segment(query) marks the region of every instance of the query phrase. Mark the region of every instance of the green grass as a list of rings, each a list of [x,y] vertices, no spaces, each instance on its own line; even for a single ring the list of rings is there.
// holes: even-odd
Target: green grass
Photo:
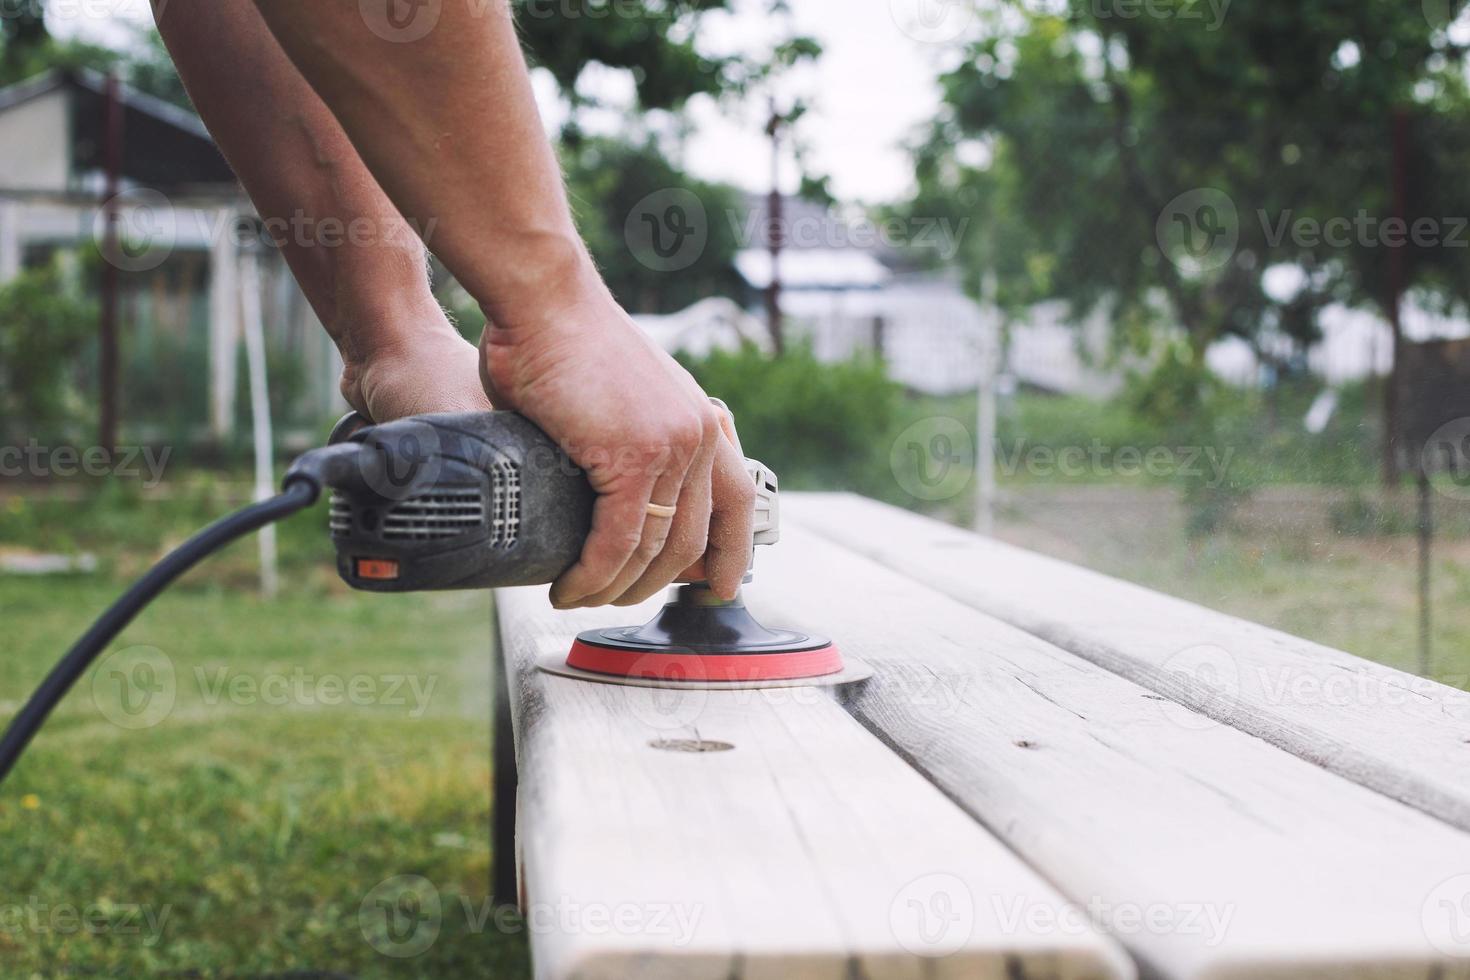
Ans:
[[[1414,536],[1403,533],[1340,534],[1333,529],[1333,516],[1346,494],[1312,487],[1278,488],[1242,503],[1225,529],[1203,536],[1188,533],[1189,513],[1176,491],[1166,487],[1030,487],[1011,487],[996,524],[1002,539],[1401,669],[1418,673],[1417,551]],[[1470,689],[1470,506],[1441,496],[1435,501],[1443,524],[1432,551],[1432,676],[1452,686]],[[1413,496],[1404,492],[1391,501],[1376,493],[1374,506],[1384,512],[1413,513]],[[1409,523],[1403,516],[1384,523],[1390,532]]]
[[[369,596],[350,593],[333,580],[320,510],[294,520],[282,530],[283,595],[269,603],[253,595],[254,549],[245,543],[194,573],[141,616],[54,714],[0,793],[5,879],[0,898],[0,973],[4,976],[257,976],[309,970],[361,977],[526,975],[525,939],[486,915],[490,861],[489,601],[484,594]],[[85,626],[160,549],[239,501],[239,487],[204,479],[171,484],[170,500],[85,490],[74,502],[0,499],[0,546],[94,549],[104,569],[98,575],[39,579],[0,577],[6,655],[0,659],[0,717],[6,719]],[[397,875],[423,875],[440,895],[441,930],[429,949],[410,959],[383,954],[368,938],[382,936],[373,887]]]

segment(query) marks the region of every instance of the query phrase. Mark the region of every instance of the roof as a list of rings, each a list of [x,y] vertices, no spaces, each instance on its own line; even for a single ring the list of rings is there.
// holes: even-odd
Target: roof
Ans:
[[[781,282],[784,289],[877,289],[891,276],[890,271],[872,252],[855,248],[806,248],[781,251],[779,264]],[[736,269],[751,287],[762,290],[769,285],[771,277],[771,258],[768,250],[761,248],[747,248],[738,252],[735,258]]]
[[[167,188],[204,184],[235,184],[235,178],[198,115],[123,83],[119,83],[119,98],[124,107],[124,147],[122,169],[125,177],[150,187]],[[55,69],[0,90],[0,113],[58,91],[66,91],[72,97],[71,136],[74,175],[103,168],[103,134],[106,108],[106,75],[89,69],[67,70]]]

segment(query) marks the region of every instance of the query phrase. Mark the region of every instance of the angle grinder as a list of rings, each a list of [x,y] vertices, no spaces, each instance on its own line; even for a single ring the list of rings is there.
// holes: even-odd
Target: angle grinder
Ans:
[[[330,488],[329,528],[341,577],[354,588],[385,593],[548,584],[575,562],[590,531],[595,494],[583,471],[535,424],[511,411],[422,415],[374,426],[351,414],[337,425],[327,446],[304,453],[288,469],[278,495],[249,506],[210,525],[163,558],[100,617],[57,664],[0,737],[0,781],[6,775],[52,709],[106,647],[151,600],[194,565],[238,538],[311,506]],[[861,664],[845,664],[837,648],[824,637],[760,626],[739,598],[722,601],[702,582],[677,585],[669,602],[647,625],[585,631],[577,637],[568,655],[539,664],[543,669],[588,680],[656,687],[757,687],[843,684],[870,676]],[[767,467],[748,459],[746,467],[757,488],[755,544],[771,544],[780,536],[777,479]]]
[[[351,414],[335,428],[331,445],[359,445],[370,463],[332,484],[330,529],[341,577],[354,588],[375,591],[408,591],[548,584],[577,560],[590,529],[595,494],[581,469],[532,422],[513,412],[422,415],[373,427]],[[541,663],[545,669],[586,679],[656,686],[750,687],[802,683],[844,683],[859,679],[827,637],[761,626],[739,598],[723,601],[701,581],[675,586],[668,603],[647,625],[583,631],[563,661]],[[746,459],[747,472],[756,488],[754,544],[769,545],[779,540],[779,500],[776,474],[758,461]]]

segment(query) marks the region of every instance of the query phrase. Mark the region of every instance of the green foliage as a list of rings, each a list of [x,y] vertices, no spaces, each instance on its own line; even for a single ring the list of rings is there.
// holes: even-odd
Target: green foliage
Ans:
[[[684,362],[707,392],[726,401],[734,415],[746,453],[772,466],[786,489],[844,489],[892,498],[895,491],[887,460],[887,451],[899,414],[902,388],[887,378],[880,362],[866,357],[832,364],[818,361],[808,348],[795,344],[779,357],[769,358],[751,346],[737,353],[717,352],[698,360]]]
[[[709,296],[737,294],[742,284],[732,265],[740,228],[737,193],[731,188],[694,179],[671,164],[653,143],[630,144],[611,139],[584,139],[565,146],[563,156],[569,192],[579,227],[610,288],[624,306],[633,312],[672,312]],[[626,225],[649,208],[649,195],[667,195],[682,190],[695,195],[704,211],[704,219],[692,215],[690,220],[706,231],[707,240],[693,263],[676,271],[658,271],[643,264],[628,243]],[[661,212],[665,205],[655,197],[653,211]]]
[[[10,439],[20,435],[35,436],[57,430],[75,417],[80,401],[69,376],[75,348],[91,334],[97,321],[94,305],[79,296],[57,263],[26,271],[0,289],[0,427]]]
[[[281,525],[283,590],[274,602],[255,595],[255,542],[242,542],[200,566],[131,623],[113,649],[151,645],[171,660],[176,698],[167,716],[147,729],[119,728],[105,713],[109,665],[105,661],[61,704],[8,781],[0,807],[0,834],[8,846],[8,902],[41,905],[41,929],[12,918],[0,932],[4,976],[263,976],[348,974],[365,979],[413,976],[529,977],[524,927],[510,919],[478,921],[488,888],[491,750],[485,594],[378,596],[348,592],[334,577],[321,506]],[[68,501],[54,492],[23,498],[0,491],[0,549],[26,543],[53,551],[85,546],[102,557],[102,572],[59,580],[0,576],[0,606],[8,615],[7,654],[0,663],[0,689],[17,696],[34,688],[79,632],[167,545],[249,499],[249,482],[173,480],[168,499],[123,488],[127,481],[113,478]],[[408,872],[430,878],[444,903],[443,929],[430,948],[410,961],[383,955],[365,937],[358,911],[374,885]],[[44,928],[47,908],[146,907],[155,922],[108,930]],[[314,697],[330,678],[366,680],[378,695],[365,699]],[[285,698],[231,696],[222,681],[254,691],[293,691]],[[434,623],[434,642],[424,643],[425,622]],[[0,709],[1,725],[19,701]]]
[[[987,10],[963,60],[942,78],[947,108],[917,155],[920,192],[910,207],[923,215],[969,214],[985,233],[967,237],[963,267],[996,273],[999,301],[1013,308],[1044,298],[1065,298],[1078,314],[1104,304],[1125,343],[1152,334],[1160,323],[1181,326],[1190,338],[1185,356],[1196,361],[1209,341],[1231,334],[1253,341],[1273,330],[1301,343],[1315,339],[1319,311],[1333,301],[1379,305],[1387,293],[1388,247],[1354,232],[1346,244],[1279,232],[1296,220],[1391,216],[1394,115],[1403,109],[1408,147],[1407,221],[1470,213],[1470,190],[1449,176],[1470,167],[1470,100],[1463,75],[1465,48],[1449,41],[1444,28],[1464,4],[1447,0],[1438,18],[1416,4],[1353,4],[1324,0],[1288,4],[1161,4],[1125,15],[1122,4],[1069,0],[1038,13],[1035,5],[1012,2]],[[1190,264],[1170,238],[1170,209],[1180,195],[1205,187],[1223,192],[1235,214],[1209,213],[1239,238],[1233,254],[1216,268]],[[1464,249],[1411,245],[1400,250],[1407,285],[1420,288],[1430,305],[1470,301],[1470,269]],[[1284,301],[1262,290],[1262,272],[1276,263],[1296,263],[1310,275],[1301,293]],[[1200,220],[1199,202],[1185,203],[1177,217]]]

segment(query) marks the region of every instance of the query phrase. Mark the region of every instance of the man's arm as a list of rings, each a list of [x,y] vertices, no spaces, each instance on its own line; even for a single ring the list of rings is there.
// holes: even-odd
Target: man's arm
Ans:
[[[157,4],[154,17],[192,100],[274,236],[305,295],[344,357],[343,394],[353,407],[379,421],[430,411],[488,409],[474,348],[459,337],[430,293],[423,245],[370,174],[330,111],[285,55],[250,0],[213,0],[207,3]]]
[[[586,469],[599,495],[583,558],[552,587],[559,606],[641,601],[704,555],[709,579],[718,594],[733,596],[749,563],[754,490],[739,454],[721,432],[719,417],[693,379],[643,336],[604,286],[572,222],[556,160],[539,120],[524,60],[504,0],[430,0],[412,5],[388,0],[257,0],[257,6],[283,49],[333,112],[373,176],[488,315],[480,365],[488,394],[498,407],[518,409],[538,423]],[[648,515],[648,503],[678,506],[673,519]]]

